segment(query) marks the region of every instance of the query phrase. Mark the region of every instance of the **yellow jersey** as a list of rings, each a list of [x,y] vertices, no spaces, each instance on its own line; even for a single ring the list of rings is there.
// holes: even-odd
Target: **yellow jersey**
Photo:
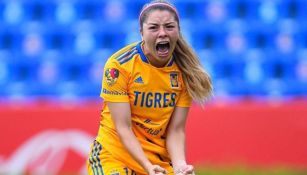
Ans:
[[[157,164],[172,172],[171,163],[166,147],[165,138],[167,127],[173,112],[176,106],[183,107],[190,107],[192,100],[185,87],[181,73],[172,57],[164,68],[158,68],[151,65],[141,49],[142,42],[138,42],[127,46],[120,50],[110,57],[106,63],[104,70],[104,75],[102,83],[101,97],[104,99],[103,108],[101,114],[101,118],[99,132],[96,140],[117,159],[135,171],[142,174],[146,173],[143,169],[129,154],[120,141],[118,136],[108,107],[107,102],[126,102],[130,103],[131,111],[132,129],[140,143],[146,155],[153,164]]]

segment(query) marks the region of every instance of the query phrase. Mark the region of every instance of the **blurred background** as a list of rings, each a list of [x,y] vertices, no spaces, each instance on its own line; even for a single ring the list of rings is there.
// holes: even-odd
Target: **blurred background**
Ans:
[[[212,77],[214,88],[214,97],[203,109],[196,104],[192,107],[187,127],[188,141],[188,160],[199,168],[200,172],[210,174],[260,173],[275,174],[299,174],[307,169],[307,0],[177,0],[171,2],[177,7],[179,12],[182,34],[199,55],[200,61]],[[59,174],[64,173],[85,174],[85,161],[91,144],[98,130],[102,99],[99,98],[103,68],[106,60],[113,53],[127,44],[140,40],[138,21],[138,15],[144,3],[149,2],[144,0],[26,0],[0,0],[0,174]]]

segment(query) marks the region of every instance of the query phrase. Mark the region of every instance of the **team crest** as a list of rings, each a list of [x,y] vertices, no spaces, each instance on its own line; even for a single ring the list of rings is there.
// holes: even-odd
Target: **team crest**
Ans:
[[[119,71],[117,69],[113,68],[108,68],[105,72],[105,76],[107,84],[110,86],[112,86],[117,80],[119,76]]]
[[[174,72],[170,73],[170,80],[171,88],[179,88],[178,75],[178,73],[177,72]]]

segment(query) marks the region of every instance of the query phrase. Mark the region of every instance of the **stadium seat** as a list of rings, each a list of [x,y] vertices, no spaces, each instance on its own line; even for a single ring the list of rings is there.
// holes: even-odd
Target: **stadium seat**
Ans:
[[[31,81],[35,81],[36,77],[36,73],[38,65],[38,61],[36,58],[36,60],[29,58],[28,59],[30,60],[25,59],[21,60],[17,60],[17,58],[12,66],[12,69],[14,73],[14,74],[12,77],[12,81],[20,82],[24,82],[25,83]]]
[[[289,0],[285,1],[280,1],[279,4],[279,9],[281,16],[279,17],[284,18],[289,18],[296,19],[299,15],[300,11],[299,6],[300,5],[297,0]]]
[[[258,1],[252,1],[238,0],[234,0],[232,1],[227,1],[227,5],[229,12],[228,14],[230,18],[240,19],[245,20],[252,20],[257,18],[257,10],[259,5]]]
[[[60,81],[75,81],[73,82],[82,81],[88,78],[87,77],[85,73],[88,71],[88,61],[84,59],[80,58],[79,59],[77,55],[71,55],[72,58],[64,59],[59,61],[60,71],[59,76]],[[71,61],[74,60],[73,62]]]
[[[59,25],[62,24],[72,24],[76,19],[77,12],[74,3],[68,2],[64,1],[66,2],[60,2],[55,5],[54,16],[53,21],[54,23]]]
[[[248,28],[250,29],[246,32],[247,42],[248,43],[250,48],[257,48],[265,50],[267,50],[271,49],[272,46],[274,46],[274,38],[275,32],[276,32],[274,28],[268,28],[264,26],[251,26],[254,28]]]
[[[3,14],[5,6],[5,2],[1,1],[0,4],[0,20],[3,21],[3,20],[4,12]]]
[[[112,49],[116,50],[126,45],[125,44],[126,34],[120,29],[119,29],[111,31],[112,30],[101,30],[95,34],[95,36],[98,50],[99,49]]]
[[[5,86],[10,80],[13,73],[12,71],[12,67],[13,63],[12,59],[9,59],[10,55],[11,56],[8,52],[2,51],[0,53],[0,87],[5,87]],[[0,88],[2,92],[3,92],[3,88]]]
[[[224,37],[225,39],[223,28],[220,28],[220,30],[215,30],[212,28],[208,28],[208,26],[203,26],[197,30],[193,31],[192,32],[193,43],[192,43],[196,50],[197,49],[220,49],[224,44]]]
[[[228,18],[229,20],[227,4],[225,1],[207,1],[205,2],[201,2],[195,6],[197,6],[197,12],[196,12],[199,20],[215,22],[225,22]]]
[[[200,14],[195,13],[197,12],[197,6],[202,6],[200,5],[202,4],[191,1],[180,1],[178,2],[173,3],[175,4],[178,10],[178,12],[181,18],[186,19],[186,18],[189,19],[193,20],[193,19],[197,18],[201,18],[201,16],[196,16]]]
[[[32,0],[28,1],[24,1],[23,4],[23,9],[26,21],[37,22],[47,23],[51,21],[54,17],[53,17],[55,9],[55,3],[52,3],[52,1],[44,1],[44,2],[36,0]]]
[[[139,25],[138,16],[146,0],[117,0],[113,1],[103,0],[87,0],[61,1],[47,0],[43,1],[35,0],[25,1],[0,1],[0,96],[5,96],[17,98],[25,96],[38,97],[42,96],[47,97],[59,96],[70,98],[93,97],[100,93],[103,66],[112,53],[130,43],[141,40],[138,29]],[[201,0],[180,0],[172,2],[177,6],[179,13],[182,33],[186,39],[193,47],[200,58],[202,64],[212,77],[216,92],[221,95],[238,96],[306,96],[307,92],[306,54],[307,46],[307,15],[306,10],[307,2],[302,0],[263,1],[255,0],[212,1]]]
[[[144,3],[148,3],[148,1],[134,1],[132,2],[128,1],[124,1],[124,6],[125,6],[127,10],[125,14],[127,16],[125,16],[126,18],[136,20],[134,19],[139,19],[139,14],[141,11],[144,4]]]
[[[296,45],[298,49],[306,49],[307,47],[307,23],[305,24],[303,24],[305,23],[301,24],[301,27],[299,32],[298,33],[295,42],[296,40]],[[307,17],[306,18],[307,20]]]
[[[46,46],[45,45],[46,49],[55,50],[57,50],[63,52],[69,51],[73,44],[73,36],[71,32],[63,27],[64,28],[51,28],[44,33],[44,38]]]
[[[122,1],[109,1],[101,8],[100,13],[104,15],[100,16],[99,15],[99,19],[103,22],[108,21],[106,22],[113,23],[122,23],[122,21],[126,20],[130,20],[125,18],[129,16],[130,15],[126,15],[132,12],[130,12],[130,9],[128,13],[126,7],[126,6]]]
[[[19,31],[14,28],[7,26],[5,26],[5,28],[0,29],[0,50],[2,49],[10,51],[19,50],[21,49],[21,44],[20,42],[22,37],[20,31]]]
[[[103,16],[103,11],[104,3],[99,1],[95,1],[91,0],[93,1],[78,1],[75,5],[77,13],[76,13],[78,20],[91,20],[96,21],[102,18]]]
[[[11,24],[17,24],[21,22],[22,22],[23,18],[24,11],[23,10],[22,3],[16,2],[17,1],[4,3],[3,4],[3,0],[2,3],[0,1],[0,12],[1,24],[3,21],[3,23],[8,25]]]
[[[258,10],[257,18],[254,20],[263,21],[263,23],[274,23],[278,20],[280,13],[279,15],[278,5],[276,1],[261,1],[259,5]],[[255,8],[257,8],[256,6]]]

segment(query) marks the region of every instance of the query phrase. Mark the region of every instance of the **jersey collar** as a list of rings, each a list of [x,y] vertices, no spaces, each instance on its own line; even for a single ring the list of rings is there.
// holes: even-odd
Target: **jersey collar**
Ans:
[[[141,47],[142,41],[140,42],[136,45],[136,47],[140,55],[142,61],[148,64],[150,64]],[[172,57],[167,64],[166,67],[170,67],[172,66],[174,61],[174,57],[172,55]]]

